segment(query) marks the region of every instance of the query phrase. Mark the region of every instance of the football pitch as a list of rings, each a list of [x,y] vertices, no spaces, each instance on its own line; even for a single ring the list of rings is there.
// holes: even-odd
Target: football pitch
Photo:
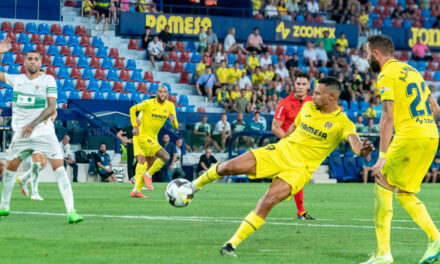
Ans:
[[[357,263],[368,260],[368,256],[376,247],[373,217],[373,184],[308,185],[305,189],[305,206],[316,221],[296,221],[296,208],[293,199],[280,204],[270,213],[265,225],[237,248],[238,258],[222,257],[219,253],[222,244],[232,236],[245,216],[252,210],[269,185],[265,183],[219,184],[210,184],[197,193],[191,204],[185,208],[175,208],[168,204],[164,196],[165,184],[156,183],[154,192],[142,191],[150,197],[146,199],[129,198],[131,184],[83,183],[74,183],[75,206],[80,214],[85,216],[84,222],[74,225],[68,225],[63,202],[56,183],[40,183],[40,193],[45,201],[32,201],[21,194],[19,187],[15,185],[11,205],[11,215],[0,219],[0,263],[302,263],[330,264]],[[394,199],[394,215],[391,233],[392,254],[396,263],[418,263],[426,248],[428,240],[422,232]],[[440,227],[439,186],[424,184],[418,196],[425,204],[436,223]]]

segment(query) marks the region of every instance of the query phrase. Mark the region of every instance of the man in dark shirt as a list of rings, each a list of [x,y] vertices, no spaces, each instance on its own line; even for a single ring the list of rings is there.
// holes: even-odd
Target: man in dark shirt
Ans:
[[[174,48],[171,35],[169,32],[169,25],[166,25],[163,31],[160,32],[158,36],[160,41],[162,41],[162,43],[164,47],[165,51],[170,51],[175,49],[175,46]]]
[[[162,147],[167,151],[170,157],[168,161],[162,168],[158,173],[160,174],[161,180],[163,182],[170,182],[172,179],[172,171],[171,169],[174,165],[177,159],[177,155],[176,146],[172,143],[170,141],[170,137],[168,134],[164,134],[162,138],[163,143]]]
[[[133,135],[132,133],[133,127],[130,125],[126,127],[121,129],[116,129],[118,130],[117,137],[121,140],[121,144],[126,148],[127,158],[127,172],[129,180],[131,180],[135,173],[134,157],[133,140]]]
[[[290,72],[291,70],[291,68],[297,68],[299,65],[298,59],[298,55],[296,53],[294,54],[293,54],[291,59],[289,59],[286,63],[286,67]]]
[[[101,142],[100,146],[99,151],[95,157],[95,161],[98,171],[99,174],[102,179],[102,181],[114,182],[118,182],[116,175],[113,171],[110,157],[106,152],[106,144]]]
[[[148,26],[146,26],[145,29],[145,33],[142,38],[142,48],[144,49],[148,49],[148,43],[153,40],[153,35],[151,33],[151,28]]]
[[[214,156],[212,155],[212,151],[210,148],[206,148],[205,153],[200,158],[197,170],[197,174],[199,175],[206,171],[207,170],[214,164],[217,162],[218,162]]]

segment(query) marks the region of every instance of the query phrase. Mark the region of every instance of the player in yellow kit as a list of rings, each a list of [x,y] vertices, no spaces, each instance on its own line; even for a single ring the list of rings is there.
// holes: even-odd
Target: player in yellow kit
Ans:
[[[226,175],[248,174],[251,179],[262,178],[273,179],[271,186],[264,196],[260,199],[255,209],[246,217],[237,231],[231,239],[225,243],[221,250],[221,254],[235,256],[235,248],[246,238],[262,226],[267,215],[275,205],[295,194],[307,184],[313,173],[327,156],[336,148],[341,141],[347,140],[355,153],[361,156],[366,156],[375,148],[366,140],[361,142],[355,130],[355,126],[340,109],[338,105],[340,92],[340,84],[334,77],[320,78],[313,97],[313,102],[308,102],[304,104],[289,132],[295,131],[277,143],[249,151],[231,160],[218,163],[210,168],[196,180],[192,182],[192,186],[195,191],[199,190],[205,185]]]
[[[157,138],[159,132],[168,118],[169,118],[174,129],[178,129],[178,122],[176,118],[176,114],[174,104],[167,100],[168,94],[167,86],[159,86],[157,93],[157,97],[152,99],[146,100],[130,108],[130,117],[133,128],[133,134],[136,138],[134,144],[134,154],[142,157],[146,157],[146,162],[140,158],[137,160],[142,162],[137,164],[135,178],[136,182],[134,190],[131,192],[131,196],[144,198],[141,192],[142,187],[145,185],[149,190],[153,190],[152,179],[153,174],[160,170],[169,159],[169,154],[159,145]],[[136,118],[138,112],[142,113],[141,124],[139,127]]]
[[[380,154],[374,169],[378,179],[375,188],[375,225],[378,248],[376,253],[364,264],[381,264],[394,263],[390,250],[390,230],[393,213],[392,201],[394,190],[396,194],[396,199],[412,218],[427,234],[430,242],[427,250],[420,263],[434,263],[440,254],[440,247],[439,232],[430,217],[424,205],[414,194],[419,192],[421,183],[433,160],[438,146],[438,130],[431,111],[430,100],[430,91],[423,78],[417,70],[407,64],[394,59],[394,46],[391,39],[383,35],[376,35],[368,37],[368,58],[372,72],[380,72],[377,80],[382,102],[382,114],[380,122]],[[435,103],[436,111],[439,106]],[[393,140],[393,126],[395,133]]]

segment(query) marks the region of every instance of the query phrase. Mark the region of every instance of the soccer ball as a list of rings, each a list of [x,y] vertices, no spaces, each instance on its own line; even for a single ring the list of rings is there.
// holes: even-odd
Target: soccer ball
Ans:
[[[166,189],[165,194],[166,198],[169,203],[175,207],[184,207],[188,205],[191,201],[194,195],[194,192],[189,181],[185,179],[175,179],[169,183]]]

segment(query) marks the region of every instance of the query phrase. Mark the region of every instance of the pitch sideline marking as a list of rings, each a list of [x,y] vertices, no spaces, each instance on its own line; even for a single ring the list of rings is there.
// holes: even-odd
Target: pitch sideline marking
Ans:
[[[201,222],[210,222],[233,223],[241,223],[243,220],[224,220],[212,217],[184,216],[141,216],[119,215],[108,215],[86,214],[81,214],[85,217],[112,218],[133,219],[156,220],[176,221]],[[274,222],[269,221],[265,223],[268,225],[278,225],[297,226],[320,227],[347,228],[375,229],[375,226],[357,225],[345,225],[325,224],[303,223],[296,223]],[[66,214],[62,213],[36,212],[14,211],[10,213],[16,214],[35,215],[60,216],[66,216]],[[391,229],[414,230],[419,230],[419,228],[411,227],[406,227],[392,226]]]

